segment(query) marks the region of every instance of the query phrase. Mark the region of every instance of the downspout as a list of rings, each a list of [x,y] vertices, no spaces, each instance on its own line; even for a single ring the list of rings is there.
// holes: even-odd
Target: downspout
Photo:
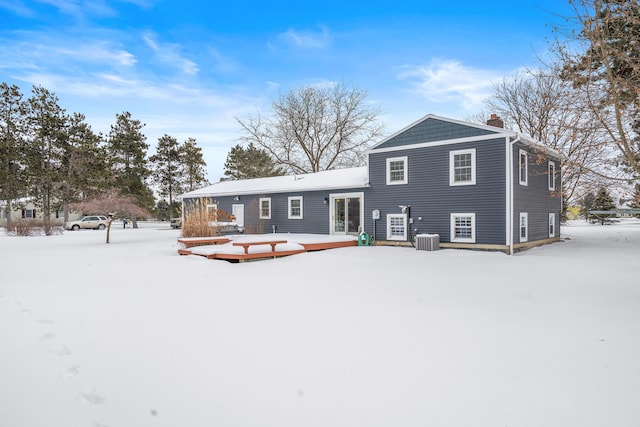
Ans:
[[[509,255],[514,255],[514,232],[513,234],[514,226],[514,175],[513,152],[513,145],[521,140],[520,136],[517,132],[514,140],[507,144],[508,154],[507,158],[508,162],[507,172],[508,194],[509,201],[508,206],[509,211],[507,216],[508,232],[507,237],[509,249]]]

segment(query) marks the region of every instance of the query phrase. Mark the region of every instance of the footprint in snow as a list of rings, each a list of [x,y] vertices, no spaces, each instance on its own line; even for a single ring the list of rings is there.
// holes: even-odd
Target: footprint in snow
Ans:
[[[97,405],[103,404],[106,400],[105,398],[100,395],[94,390],[91,391],[87,393],[83,393],[78,396],[80,400],[84,403],[88,404]]]
[[[58,355],[59,356],[67,356],[71,354],[71,352],[68,347],[67,347],[63,344],[55,344],[50,347],[50,351],[54,354]]]
[[[40,341],[45,342],[43,341],[48,341],[56,337],[56,334],[51,332],[47,332],[49,333],[46,333],[40,337]]]
[[[80,373],[80,367],[76,365],[67,368],[62,375],[63,380],[64,379],[68,379],[77,375]]]

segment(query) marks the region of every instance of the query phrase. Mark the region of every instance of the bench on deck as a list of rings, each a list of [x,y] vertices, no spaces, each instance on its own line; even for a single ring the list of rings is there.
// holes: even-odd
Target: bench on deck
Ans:
[[[243,248],[243,253],[234,253],[218,252],[206,257],[210,259],[236,260],[240,262],[251,259],[272,258],[281,257],[305,252],[305,249],[299,245],[293,245],[300,248],[276,251],[276,245],[281,244],[287,244],[288,240],[273,240],[271,241],[237,242],[233,242],[231,246]],[[251,247],[258,246],[262,246],[267,245],[271,246],[271,250],[267,251],[249,252]]]
[[[226,237],[199,237],[197,238],[184,238],[178,239],[178,243],[184,245],[184,249],[179,249],[178,252],[181,255],[187,255],[191,254],[190,248],[199,246],[224,244],[232,241]]]
[[[271,252],[275,252],[275,246],[278,244],[283,244],[287,243],[287,240],[274,240],[272,241],[267,241],[245,242],[234,242],[232,246],[240,246],[244,248],[244,253],[248,255],[249,247],[259,245],[271,245]]]

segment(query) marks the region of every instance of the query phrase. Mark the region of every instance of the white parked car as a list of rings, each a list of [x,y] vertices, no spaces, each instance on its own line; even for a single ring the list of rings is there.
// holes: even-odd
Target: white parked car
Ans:
[[[108,220],[106,216],[96,215],[91,216],[86,216],[81,219],[82,220],[66,222],[64,228],[67,230],[92,229],[97,229],[102,230],[106,228],[108,223]]]

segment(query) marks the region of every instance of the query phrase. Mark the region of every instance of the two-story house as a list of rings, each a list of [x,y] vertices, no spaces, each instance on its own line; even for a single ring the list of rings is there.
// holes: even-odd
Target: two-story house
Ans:
[[[182,195],[184,213],[197,201],[213,211],[220,209],[232,213],[248,233],[289,232],[293,233],[356,234],[364,230],[379,244],[402,244],[410,242],[420,233],[439,234],[442,247],[470,248],[496,250],[512,253],[517,250],[558,240],[561,208],[561,155],[526,136],[503,128],[498,117],[492,116],[487,125],[479,125],[432,115],[428,115],[385,139],[369,149],[367,166],[308,174],[221,182]]]

